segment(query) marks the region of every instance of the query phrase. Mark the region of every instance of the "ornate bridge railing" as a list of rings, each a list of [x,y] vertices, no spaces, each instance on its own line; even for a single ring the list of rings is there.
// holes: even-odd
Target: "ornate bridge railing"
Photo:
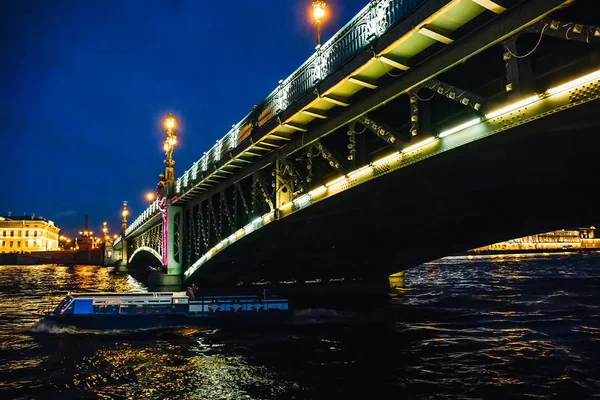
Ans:
[[[287,108],[315,87],[317,83],[339,68],[361,50],[368,46],[372,41],[384,33],[393,25],[426,0],[372,0],[345,26],[320,48],[303,64],[287,78],[281,81],[278,87],[259,105],[239,122],[232,126],[231,130],[184,173],[177,181],[176,192],[180,193],[183,187],[188,186],[188,182],[196,180],[199,174],[208,170],[211,165],[221,160],[228,152],[241,145],[246,145],[249,141],[248,137],[254,124],[262,126]]]
[[[158,213],[159,209],[158,204],[158,200],[155,200],[147,209],[136,218],[132,224],[127,227],[126,232],[126,236],[128,236],[144,223],[146,221],[150,218]],[[121,239],[119,236],[119,240]]]

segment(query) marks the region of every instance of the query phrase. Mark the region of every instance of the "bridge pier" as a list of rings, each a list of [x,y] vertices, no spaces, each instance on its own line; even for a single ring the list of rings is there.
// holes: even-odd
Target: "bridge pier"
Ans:
[[[148,283],[150,291],[181,291],[183,282],[182,271],[182,259],[183,217],[183,207],[173,205],[170,200],[167,200],[166,215],[163,233],[163,262],[166,266],[167,273],[155,272],[151,273],[148,278]]]
[[[172,205],[170,201],[168,201],[167,224],[167,228],[166,232],[163,232],[163,240],[166,240],[166,255],[163,255],[163,259],[167,267],[167,274],[178,276],[181,282],[182,270],[182,246],[181,246],[183,235],[183,207]]]
[[[182,275],[167,274],[158,272],[152,272],[148,277],[148,285],[149,291],[158,292],[176,292],[182,290]]]
[[[124,273],[128,272],[128,259],[127,244],[127,240],[125,235],[125,231],[123,230],[121,237],[121,259],[115,262],[115,271],[120,272],[124,272]]]

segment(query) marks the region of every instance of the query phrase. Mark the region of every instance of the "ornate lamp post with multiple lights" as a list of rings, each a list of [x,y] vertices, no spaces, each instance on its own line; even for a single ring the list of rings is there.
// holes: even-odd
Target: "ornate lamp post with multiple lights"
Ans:
[[[127,216],[129,215],[129,211],[127,208],[127,201],[123,201],[123,208],[121,212],[121,224],[122,222],[121,231],[121,261],[117,265],[117,271],[123,272],[127,271],[128,257],[128,246],[126,237],[127,221]],[[105,236],[109,233],[104,222],[103,232]],[[114,234],[113,240],[116,240],[118,236]],[[106,228],[106,231],[104,229]]]
[[[159,181],[157,187],[157,197],[159,209],[162,215],[163,222],[162,227],[162,252],[163,264],[166,268],[167,274],[159,274],[152,278],[154,282],[148,282],[161,286],[172,286],[181,284],[181,275],[182,271],[181,264],[180,240],[182,236],[182,207],[174,205],[177,200],[175,197],[175,175],[174,168],[173,151],[177,143],[177,137],[174,133],[178,122],[170,113],[164,121],[164,126],[166,130],[166,137],[162,147],[165,153],[164,167],[165,167],[164,173],[159,175]],[[150,196],[146,200],[151,201]]]
[[[108,233],[107,222],[103,222],[103,226],[102,230],[103,234],[103,239],[106,243],[106,241],[108,237]]]
[[[170,113],[165,120],[164,125],[167,131],[167,136],[163,145],[163,149],[165,152],[165,161],[164,159],[165,170],[164,174],[160,175],[159,188],[159,196],[166,196],[170,191],[170,187],[175,181],[174,168],[175,162],[173,159],[172,154],[177,141],[177,137],[174,132],[176,125],[176,120]]]
[[[325,15],[326,2],[322,0],[313,0],[312,5],[313,13],[313,17],[314,17],[317,35],[317,47],[320,47],[321,43],[321,26],[322,20]]]
[[[123,204],[123,209],[121,213],[122,217],[122,236],[124,239],[125,235],[125,232],[127,228],[127,217],[129,213],[128,209],[127,208],[127,201],[124,201]]]

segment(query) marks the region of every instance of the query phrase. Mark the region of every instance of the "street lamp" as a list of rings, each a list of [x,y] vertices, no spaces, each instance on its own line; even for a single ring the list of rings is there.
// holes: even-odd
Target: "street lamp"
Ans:
[[[158,191],[159,197],[165,197],[170,190],[169,188],[173,185],[175,181],[174,168],[175,162],[173,159],[172,155],[174,148],[177,143],[177,137],[174,132],[177,122],[171,113],[170,113],[164,121],[164,125],[166,129],[167,136],[163,144],[163,149],[165,152],[165,161],[164,159],[165,173],[160,175],[160,179],[158,185]]]
[[[127,228],[127,217],[129,213],[128,209],[127,208],[127,201],[124,201],[123,203],[122,218],[122,233],[124,237],[125,232]]]
[[[148,205],[151,205],[155,197],[155,194],[152,192],[148,192],[145,197],[148,202]]]
[[[313,0],[312,4],[313,12],[313,19],[314,17],[317,33],[317,47],[320,47],[321,43],[321,24],[322,20],[325,15],[326,2],[322,0]]]

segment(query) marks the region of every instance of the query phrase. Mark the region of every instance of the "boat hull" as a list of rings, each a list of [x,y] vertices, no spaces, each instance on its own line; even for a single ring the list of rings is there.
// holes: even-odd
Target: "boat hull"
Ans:
[[[141,329],[167,328],[187,326],[236,325],[281,323],[290,313],[279,311],[260,311],[256,312],[198,313],[193,315],[182,314],[132,315],[66,315],[62,316],[52,315],[45,315],[44,320],[77,327],[85,329],[104,330]]]

